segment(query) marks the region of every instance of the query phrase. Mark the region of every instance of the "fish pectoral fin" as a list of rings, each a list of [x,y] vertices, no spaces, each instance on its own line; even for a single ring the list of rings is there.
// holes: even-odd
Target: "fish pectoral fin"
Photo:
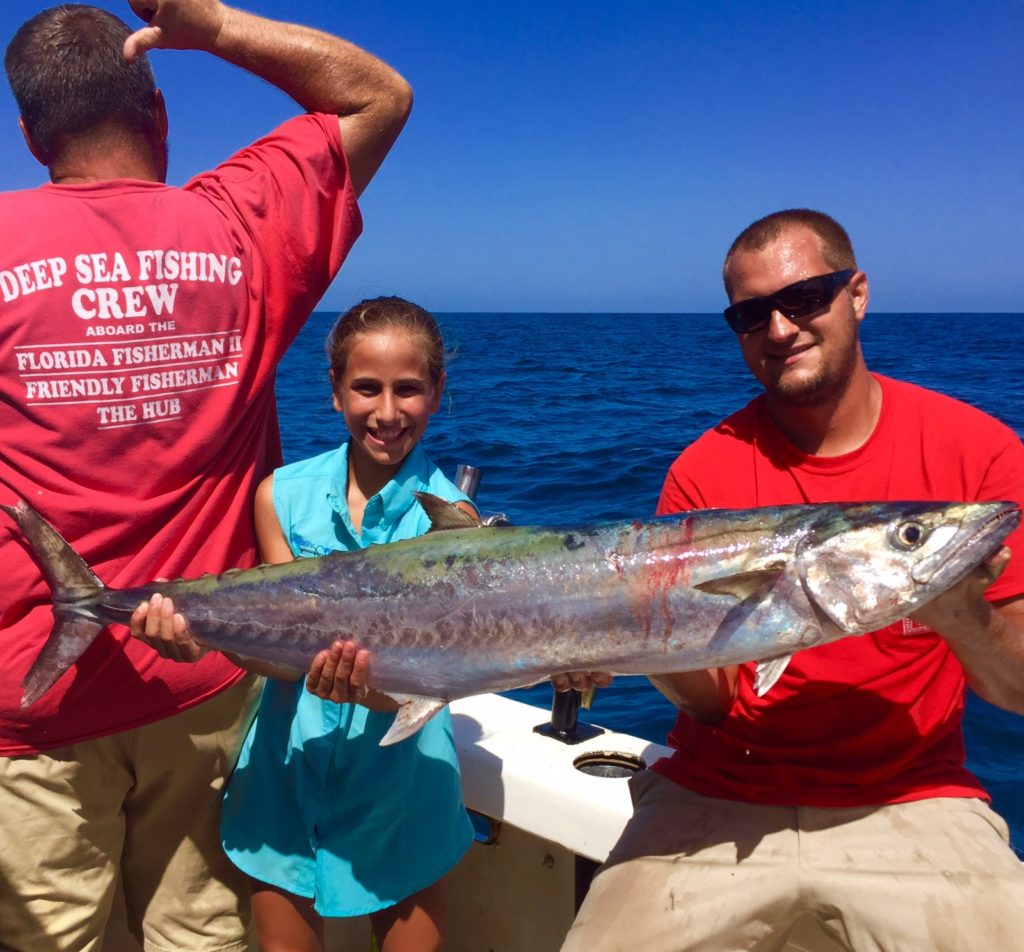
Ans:
[[[443,699],[413,695],[389,694],[400,706],[393,723],[380,742],[380,746],[387,746],[398,742],[412,735],[422,727],[448,703]]]
[[[758,662],[756,666],[754,689],[758,697],[764,696],[775,684],[782,675],[792,658],[792,654],[789,654]]]
[[[478,528],[483,525],[480,519],[469,513],[459,508],[454,504],[435,495],[418,491],[414,494],[426,512],[431,522],[431,532],[455,529]]]
[[[770,590],[784,570],[784,566],[772,566],[764,569],[721,576],[693,584],[692,587],[708,594],[721,595],[729,595],[740,601],[751,599],[759,600]]]

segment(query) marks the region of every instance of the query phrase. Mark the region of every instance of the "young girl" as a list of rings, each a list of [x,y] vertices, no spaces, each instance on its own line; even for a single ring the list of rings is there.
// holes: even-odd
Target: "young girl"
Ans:
[[[317,657],[306,682],[267,681],[256,720],[248,735],[223,801],[222,836],[226,853],[253,881],[253,911],[263,952],[319,952],[323,947],[323,917],[369,915],[381,952],[439,949],[445,932],[443,878],[471,845],[472,831],[463,803],[449,713],[444,710],[408,740],[383,748],[377,744],[393,720],[394,702],[365,688],[368,654],[340,641]],[[430,417],[439,407],[445,382],[444,345],[435,322],[426,311],[400,298],[380,298],[359,303],[339,319],[327,341],[334,406],[344,417],[350,436],[338,449],[278,469],[258,487],[255,505],[256,530],[264,561],[278,562],[405,539],[427,532],[430,522],[412,492],[424,490],[455,502],[475,514],[466,496],[444,477],[419,444]],[[149,602],[150,615],[169,616],[174,607]]]

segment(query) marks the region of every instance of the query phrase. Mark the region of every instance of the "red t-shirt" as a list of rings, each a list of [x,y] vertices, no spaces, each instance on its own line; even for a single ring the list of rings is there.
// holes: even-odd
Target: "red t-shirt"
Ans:
[[[258,559],[250,505],[256,484],[280,462],[273,383],[279,360],[339,269],[362,227],[335,116],[301,115],[182,188],[131,179],[0,194],[0,503],[26,498],[63,534],[107,585],[117,587],[254,565]],[[152,722],[193,705],[237,682],[242,672],[217,653],[192,666],[165,661],[118,625],[101,634],[73,668],[40,701],[22,711],[20,683],[52,627],[48,587],[14,525],[0,513],[0,753],[10,755],[53,748]]]
[[[873,633],[852,637],[797,653],[776,685],[761,699],[753,691],[754,665],[741,665],[735,702],[720,724],[709,727],[681,712],[668,740],[676,752],[655,764],[655,770],[702,795],[777,805],[854,806],[913,800],[933,796],[986,796],[977,779],[966,770],[961,726],[965,683],[963,668],[941,638],[927,628],[905,620]],[[874,433],[859,450],[835,458],[812,457],[801,452],[773,425],[763,395],[704,435],[682,453],[669,470],[658,505],[660,515],[695,508],[743,508],[797,503],[918,500],[983,501],[1024,499],[1024,446],[1009,428],[975,408],[922,388],[877,376],[883,391],[882,411]],[[988,593],[993,600],[1024,593],[1024,531],[1018,529],[1007,542],[1017,555]]]

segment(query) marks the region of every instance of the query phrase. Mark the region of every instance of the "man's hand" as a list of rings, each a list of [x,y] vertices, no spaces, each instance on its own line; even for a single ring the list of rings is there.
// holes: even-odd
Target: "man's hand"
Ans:
[[[376,711],[395,711],[399,707],[391,698],[368,688],[371,655],[368,650],[358,648],[357,643],[350,641],[335,641],[330,648],[317,654],[310,667],[306,681],[307,690],[320,698],[338,703],[357,703]]]
[[[305,111],[337,115],[353,189],[358,196],[375,173],[403,127],[412,105],[412,92],[407,82],[386,63],[343,39],[306,26],[273,20],[212,0],[129,0],[132,10],[149,24],[134,33],[125,41],[124,54],[129,62],[153,48],[201,50],[242,68],[285,92]]]
[[[230,10],[217,0],[127,0],[137,16],[149,24],[131,35],[126,41],[124,49],[125,57],[130,63],[153,48],[184,50],[212,50],[225,20]]]
[[[551,676],[551,683],[556,691],[564,693],[574,689],[582,693],[591,687],[606,687],[612,683],[613,675],[602,672],[569,672]]]
[[[983,595],[1004,570],[1010,559],[1010,549],[1003,547],[958,583],[917,610],[912,616],[915,621],[932,629],[952,643],[973,637],[979,624],[985,625],[992,609]]]
[[[1002,572],[1010,559],[1010,550],[1004,547],[960,582],[913,613],[913,619],[931,628],[940,635],[963,666],[968,684],[977,694],[990,703],[1018,714],[1024,714],[1024,596],[993,603],[985,599],[985,592]]]
[[[183,615],[174,611],[173,601],[157,593],[152,596],[149,602],[142,602],[130,618],[131,634],[148,644],[163,657],[177,662],[190,663],[198,661],[208,650],[191,638],[187,622]]]

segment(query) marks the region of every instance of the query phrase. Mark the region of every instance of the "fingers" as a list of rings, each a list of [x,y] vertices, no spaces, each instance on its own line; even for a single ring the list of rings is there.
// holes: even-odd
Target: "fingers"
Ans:
[[[217,0],[128,0],[132,9],[147,24],[129,36],[124,45],[124,57],[130,62],[152,49],[199,50],[213,51],[218,38],[234,11]]]
[[[163,657],[177,662],[190,663],[196,661],[205,654],[205,649],[192,639],[187,622],[183,615],[175,612],[172,600],[157,593],[147,602],[141,603],[131,617],[130,626],[133,635],[147,643]]]
[[[573,687],[568,674],[551,675],[551,681],[555,690],[561,694],[573,689]]]
[[[128,0],[129,5],[137,16],[144,21],[149,22],[156,11],[159,4],[159,0]]]
[[[613,680],[613,675],[603,672],[569,672],[551,676],[551,681],[555,690],[562,693],[572,690],[583,692],[591,687],[607,687]]]
[[[162,31],[157,27],[145,27],[132,34],[126,39],[123,50],[123,54],[126,61],[133,62],[151,49],[160,48],[162,44]]]
[[[307,689],[318,697],[338,703],[363,703],[367,698],[370,661],[370,653],[360,648],[352,641],[335,641],[328,650],[319,652],[312,662],[307,678]]]
[[[360,702],[364,701],[368,692],[368,682],[370,662],[370,653],[365,650],[359,650],[356,654],[349,679],[349,688],[352,695]]]
[[[307,679],[307,689],[319,697],[341,703],[347,699],[348,681],[356,651],[353,643],[334,642],[326,651],[319,652],[312,663]]]
[[[1011,553],[1009,548],[1004,546],[952,587],[918,608],[910,615],[915,621],[936,631],[949,641],[960,641],[977,631],[980,619],[986,617],[990,610],[985,593],[1005,569],[1010,560]]]
[[[129,626],[133,637],[142,637],[145,633],[146,622],[149,606],[149,602],[142,602],[133,613],[130,619]]]
[[[983,563],[982,567],[989,578],[994,582],[1004,571],[1010,560],[1011,552],[1008,547],[1004,546]]]

